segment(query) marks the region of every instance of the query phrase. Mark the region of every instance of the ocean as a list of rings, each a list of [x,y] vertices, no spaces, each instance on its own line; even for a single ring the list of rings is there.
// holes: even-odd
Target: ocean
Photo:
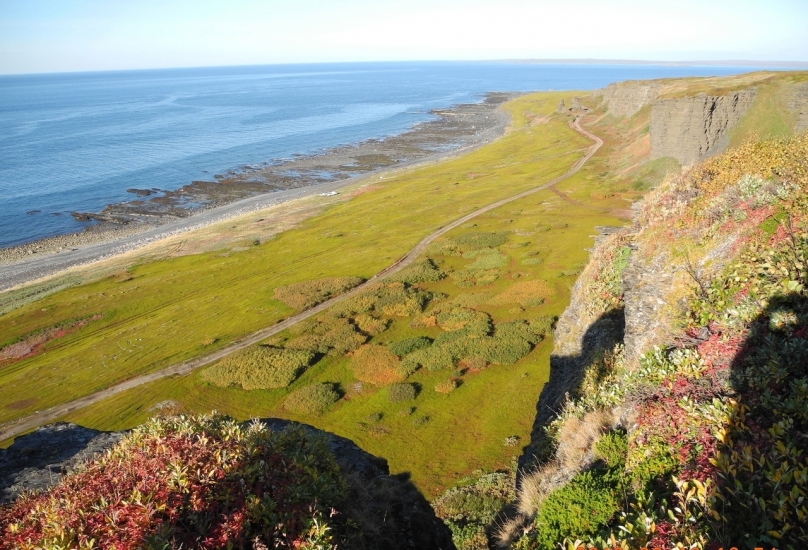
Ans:
[[[73,211],[101,211],[107,204],[135,198],[127,188],[174,190],[194,180],[212,180],[214,175],[246,165],[282,160],[297,154],[312,154],[332,147],[398,134],[431,117],[429,110],[482,100],[489,91],[591,90],[621,80],[738,74],[754,68],[723,67],[551,64],[492,62],[383,63],[282,65],[0,76],[0,248],[81,229],[84,225],[69,214]]]

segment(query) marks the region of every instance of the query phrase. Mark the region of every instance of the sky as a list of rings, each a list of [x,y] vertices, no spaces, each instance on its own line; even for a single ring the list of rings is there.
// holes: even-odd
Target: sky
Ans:
[[[418,60],[574,59],[581,58],[680,61],[719,60],[808,61],[808,0],[411,0],[0,0],[0,74],[290,63]]]

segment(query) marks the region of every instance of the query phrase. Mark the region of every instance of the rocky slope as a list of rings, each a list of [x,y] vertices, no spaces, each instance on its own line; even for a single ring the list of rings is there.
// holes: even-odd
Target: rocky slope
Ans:
[[[754,73],[737,77],[673,80],[640,81],[616,83],[594,92],[608,114],[618,118],[635,116],[647,107],[649,111],[649,130],[651,145],[650,159],[668,157],[675,158],[681,165],[689,165],[724,151],[728,146],[730,133],[743,118],[758,99],[757,88],[774,84],[783,88],[776,93],[786,113],[785,118],[791,121],[794,130],[798,132],[808,129],[808,82],[774,73]]]
[[[569,306],[557,323],[550,381],[540,395],[532,440],[521,465],[535,464],[519,481],[518,518],[502,526],[501,543],[524,549],[550,548],[577,540],[597,547],[654,547],[756,544],[786,547],[805,540],[808,511],[803,504],[808,454],[804,401],[808,324],[806,261],[808,257],[808,136],[772,139],[749,143],[678,174],[644,200],[631,226],[608,236],[598,244],[574,288]],[[727,143],[726,132],[756,100],[754,89],[654,101],[651,108],[651,137],[654,141],[654,109],[672,147],[678,149],[684,164],[714,153]],[[603,96],[611,112],[637,113],[650,88],[645,84],[613,89]],[[776,99],[790,110],[795,130],[804,125],[804,84],[796,84]],[[686,133],[718,137],[711,142],[688,139]]]

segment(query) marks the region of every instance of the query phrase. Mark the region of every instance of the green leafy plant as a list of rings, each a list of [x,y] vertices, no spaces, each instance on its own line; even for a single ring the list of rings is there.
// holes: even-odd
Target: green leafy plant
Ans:
[[[225,358],[215,365],[205,370],[201,374],[202,378],[216,385],[224,387],[231,386],[239,386],[246,390],[281,388],[289,385],[310,365],[316,354],[310,351],[287,349],[258,345],[248,348]]]

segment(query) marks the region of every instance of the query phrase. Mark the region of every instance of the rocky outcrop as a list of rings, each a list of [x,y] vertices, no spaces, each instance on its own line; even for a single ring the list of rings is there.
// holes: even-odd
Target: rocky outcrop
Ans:
[[[405,475],[391,475],[386,460],[367,453],[350,440],[303,424],[304,429],[324,436],[347,482],[349,494],[341,510],[359,529],[351,534],[349,547],[354,548],[393,550],[415,548],[431,550],[454,550],[450,529],[435,514],[429,503]],[[75,470],[95,455],[111,447],[124,436],[126,432],[102,432],[63,422],[42,427],[29,434],[18,437],[8,449],[0,449],[0,504],[12,501],[22,492],[44,490],[56,484],[62,476]],[[297,423],[281,419],[268,418],[262,420],[271,430],[280,430]]]
[[[608,113],[616,117],[633,116],[645,106],[653,102],[658,96],[661,84],[654,81],[633,81],[610,84],[605,88],[595,91],[593,95],[600,98],[607,105]]]
[[[23,491],[33,491],[46,489],[59,481],[63,475],[71,472],[96,454],[105,450],[118,442],[124,433],[106,433],[67,423],[62,422],[38,428],[32,433],[17,438],[12,446],[4,450],[0,450],[0,504],[12,501]]]
[[[655,100],[652,105],[650,124],[651,158],[673,157],[683,165],[692,164],[724,150],[729,144],[729,131],[741,118],[754,101],[756,93],[754,89],[747,89],[723,96],[699,95],[695,97]]]

